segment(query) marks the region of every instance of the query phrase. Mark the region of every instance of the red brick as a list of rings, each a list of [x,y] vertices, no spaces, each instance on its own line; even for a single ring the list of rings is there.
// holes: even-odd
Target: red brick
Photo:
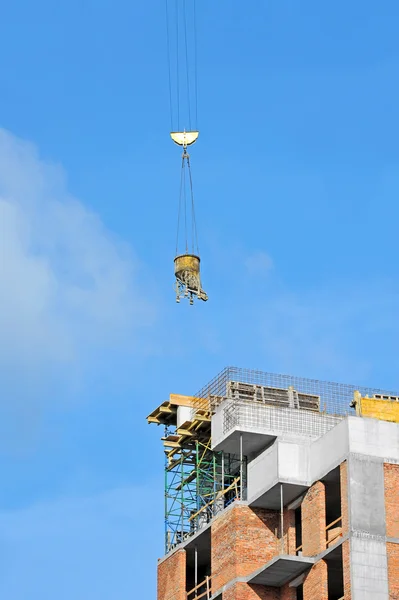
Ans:
[[[276,533],[278,532],[278,512],[261,509],[252,509],[247,506],[238,505],[227,511],[214,521],[211,528],[212,576],[212,589],[214,593],[227,583],[238,577],[243,577],[250,574],[257,569],[263,566],[276,555],[278,550]]]
[[[292,587],[291,588],[288,584],[284,586],[283,586],[280,591],[280,600],[297,600],[296,588]]]
[[[327,565],[325,561],[322,560],[313,565],[310,571],[305,578],[303,586],[304,596],[304,600],[328,600],[328,578]]]
[[[286,509],[284,512],[284,553],[291,555],[295,555],[296,543],[295,517],[295,510],[290,510]]]
[[[347,539],[342,545],[342,554],[343,570],[344,592],[344,596],[345,600],[351,600],[351,582],[350,559],[350,543]]]
[[[387,543],[388,574],[389,590],[389,596],[390,600],[399,600],[399,544],[391,543]]]
[[[158,589],[157,600],[186,600],[186,554],[184,550],[179,550],[158,565]]]
[[[399,465],[384,463],[384,470],[385,496],[386,526],[386,535],[389,537],[394,537],[399,538],[399,513],[398,509],[399,505]]]
[[[223,600],[281,600],[279,589],[260,585],[252,585],[244,583],[237,583],[223,593]],[[283,600],[290,600],[288,597]]]
[[[304,556],[314,556],[326,549],[326,531],[325,533],[326,520],[325,485],[319,480],[308,490],[302,503],[302,544]]]

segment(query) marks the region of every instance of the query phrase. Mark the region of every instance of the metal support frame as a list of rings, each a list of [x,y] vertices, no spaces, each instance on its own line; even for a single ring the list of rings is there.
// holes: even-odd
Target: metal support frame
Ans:
[[[209,522],[215,515],[235,500],[243,498],[244,486],[241,482],[246,480],[246,458],[242,453],[242,448],[239,456],[218,452],[212,452],[210,437],[204,440],[197,440],[186,448],[180,448],[165,462],[165,549],[167,553],[180,543],[190,537]]]

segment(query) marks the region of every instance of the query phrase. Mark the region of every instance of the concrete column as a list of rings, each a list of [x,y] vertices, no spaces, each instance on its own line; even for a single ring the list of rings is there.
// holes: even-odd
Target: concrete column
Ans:
[[[326,531],[325,533],[326,520],[325,484],[319,480],[308,490],[302,503],[302,544],[304,556],[315,556],[326,549]]]
[[[389,598],[393,599],[399,598],[399,543],[387,543],[387,556],[388,562],[389,584]]]
[[[350,453],[348,461],[349,509],[351,591],[351,600],[388,600],[395,597],[389,595],[387,559],[385,501],[384,488],[384,468],[383,459],[365,455]]]

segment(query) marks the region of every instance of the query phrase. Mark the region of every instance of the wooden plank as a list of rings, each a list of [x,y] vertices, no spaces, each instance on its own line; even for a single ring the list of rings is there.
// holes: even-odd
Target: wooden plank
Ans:
[[[342,518],[342,516],[339,517],[335,520],[326,526],[325,529],[326,531],[338,523]]]
[[[187,596],[191,594],[195,591],[199,589],[201,587],[207,584],[208,581],[210,584],[211,578],[212,577],[208,576],[202,582],[195,587],[189,591],[187,592]]]
[[[170,394],[169,399],[170,404],[177,406],[194,407],[198,405],[198,404],[201,400],[200,399],[196,399],[194,396],[190,396],[178,394]]]
[[[150,423],[161,424],[161,421],[156,417],[148,416],[147,418],[147,422]]]
[[[179,428],[176,430],[178,435],[188,437],[194,436],[194,433],[191,431],[183,428]]]
[[[235,487],[237,491],[237,484],[240,478],[236,478],[231,485],[227,488],[218,492],[213,500],[208,503],[202,507],[194,514],[190,516],[188,520],[190,521],[197,517],[201,512],[211,505],[217,500],[224,496],[229,491]]]
[[[180,444],[177,442],[176,442],[165,440],[163,444],[166,447],[175,449],[177,448],[181,448]]]
[[[207,422],[211,422],[211,418],[209,416],[201,415],[196,414],[195,419],[197,421]]]
[[[167,440],[168,441],[177,441],[179,440],[179,436],[175,435],[169,435],[166,437],[162,437],[161,440],[163,441]]]
[[[188,477],[183,480],[175,489],[177,490],[175,491],[180,491],[184,485],[191,483],[196,477],[196,472],[197,471],[193,470]]]

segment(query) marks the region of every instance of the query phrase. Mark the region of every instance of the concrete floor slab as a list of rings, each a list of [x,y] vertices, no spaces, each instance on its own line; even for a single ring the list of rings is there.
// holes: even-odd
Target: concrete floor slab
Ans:
[[[247,579],[247,583],[279,587],[283,586],[288,582],[302,574],[314,564],[315,558],[284,555],[282,555],[273,559],[263,567],[252,574]]]

